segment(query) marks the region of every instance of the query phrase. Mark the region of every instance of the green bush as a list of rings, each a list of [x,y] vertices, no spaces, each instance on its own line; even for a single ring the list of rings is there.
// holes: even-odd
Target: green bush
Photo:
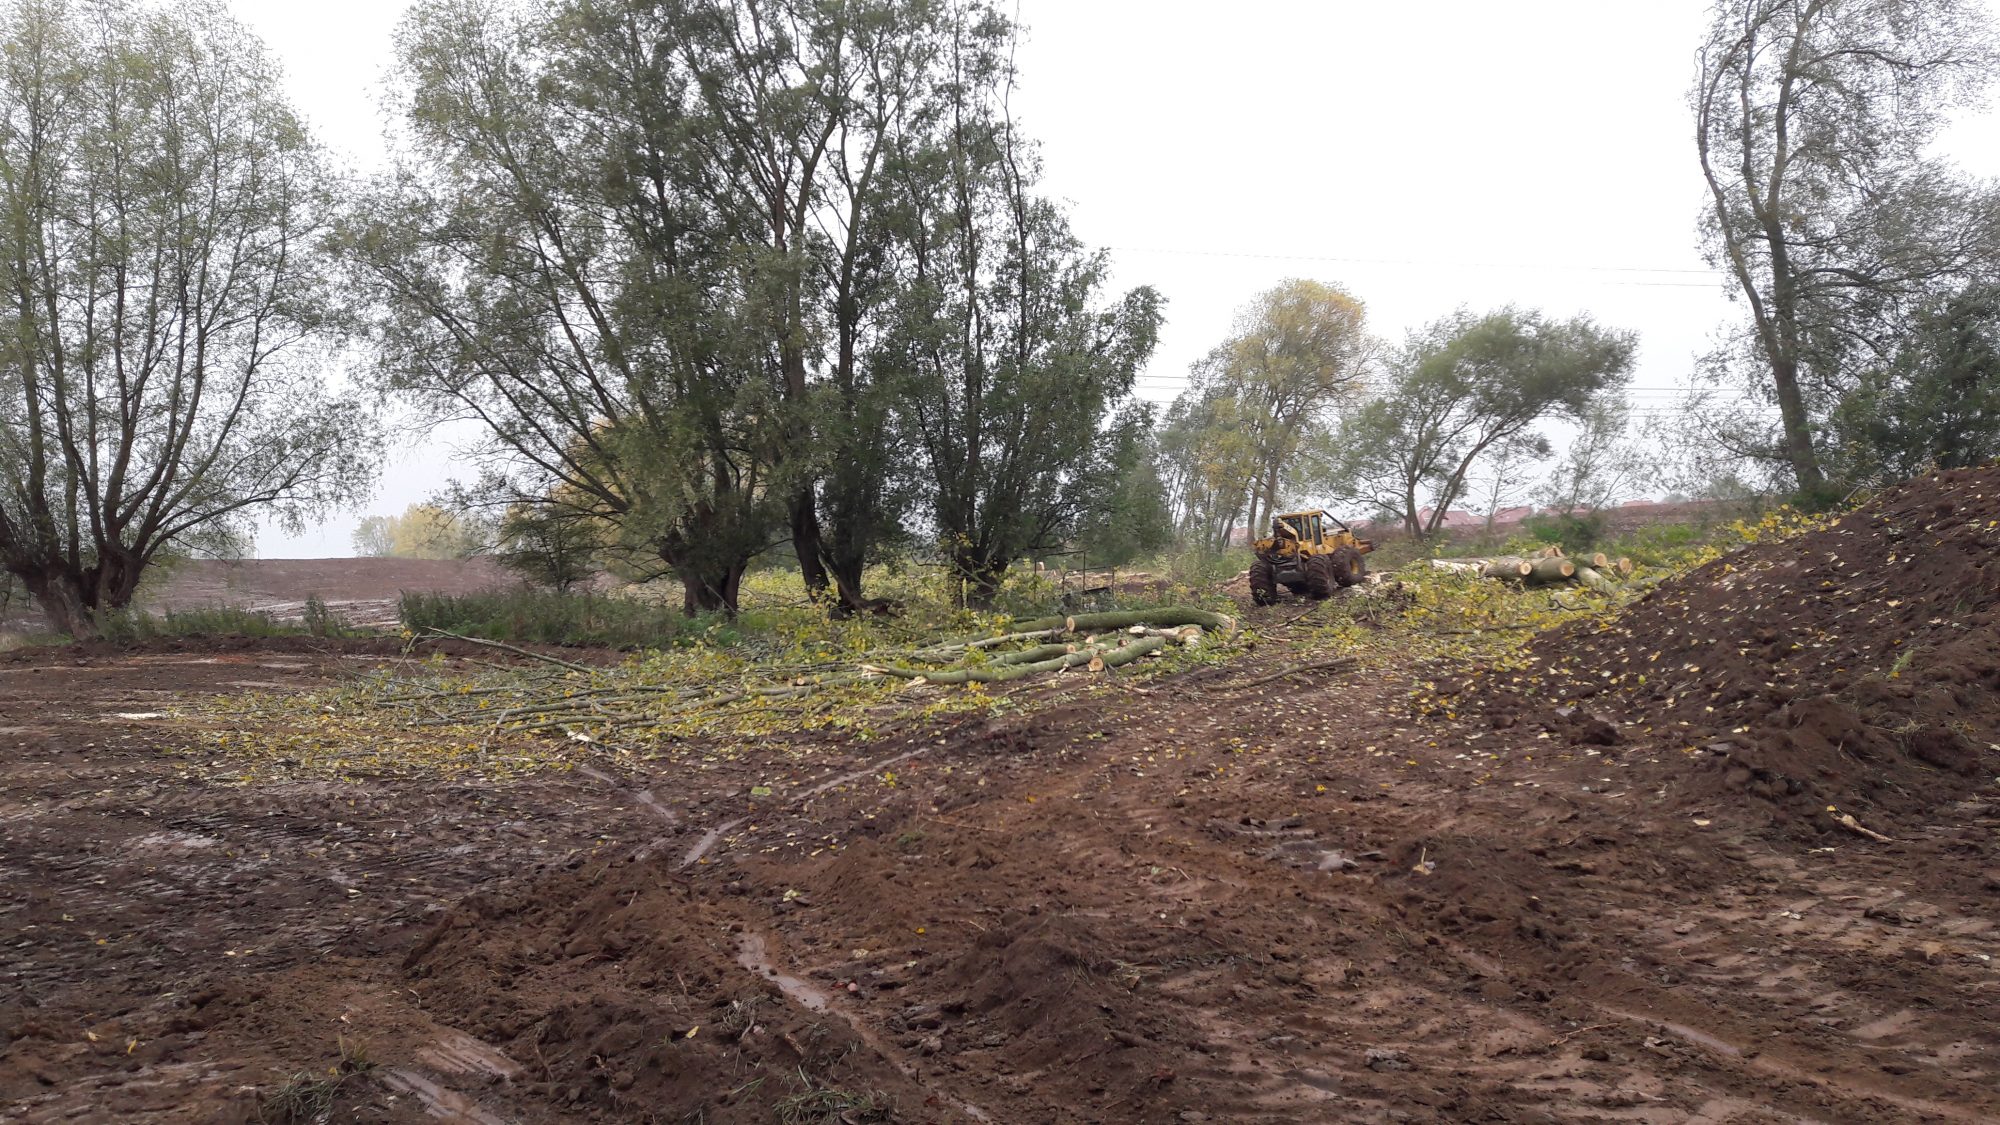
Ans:
[[[463,595],[404,592],[398,606],[403,627],[413,631],[432,629],[505,642],[625,648],[664,647],[686,632],[701,630],[702,623],[684,618],[675,607],[632,599],[588,593],[561,593],[527,590],[509,590]]]
[[[129,609],[106,612],[100,616],[100,630],[104,639],[116,642],[128,642],[160,638],[216,636],[268,637],[297,634],[301,629],[281,624],[270,613],[216,605],[208,608],[168,612],[160,617]]]
[[[1598,548],[1607,529],[1607,518],[1603,512],[1583,512],[1578,513],[1533,515],[1522,521],[1522,530],[1540,543],[1558,545],[1568,554],[1579,554]]]

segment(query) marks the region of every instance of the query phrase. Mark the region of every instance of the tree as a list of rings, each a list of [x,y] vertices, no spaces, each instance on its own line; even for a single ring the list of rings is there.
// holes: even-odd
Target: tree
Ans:
[[[781,477],[771,485],[784,491],[791,539],[809,592],[833,595],[843,612],[862,607],[862,572],[874,548],[895,535],[910,498],[894,477],[902,455],[892,423],[893,394],[869,361],[893,295],[889,163],[936,109],[937,82],[948,30],[968,41],[966,49],[993,49],[1009,30],[1006,22],[978,4],[947,12],[938,0],[728,0],[690,7],[681,53],[700,93],[700,118],[690,133],[718,172],[711,181],[716,204],[754,252],[746,259],[752,324],[765,340],[764,361],[787,409]]]
[[[1540,505],[1565,516],[1593,512],[1608,506],[1635,480],[1647,456],[1635,447],[1632,436],[1630,403],[1621,397],[1605,394],[1592,400],[1577,420],[1577,431],[1551,473],[1536,492]]]
[[[1232,422],[1239,432],[1250,471],[1241,482],[1248,495],[1249,525],[1254,531],[1263,528],[1277,511],[1288,471],[1297,471],[1297,454],[1312,434],[1334,423],[1337,410],[1357,398],[1379,346],[1365,331],[1362,302],[1336,287],[1295,278],[1261,294],[1239,318],[1236,333],[1212,351],[1196,368],[1189,395],[1233,401]]]
[[[1179,535],[1219,549],[1225,548],[1248,499],[1251,483],[1259,479],[1253,446],[1237,399],[1222,393],[1182,394],[1175,399],[1154,442],[1160,476]]]
[[[499,526],[500,544],[496,556],[500,563],[535,584],[565,593],[591,576],[596,553],[601,548],[601,529],[589,521],[547,504],[521,505],[508,509]]]
[[[358,284],[371,299],[379,381],[437,415],[470,416],[485,424],[487,473],[476,489],[485,503],[548,505],[606,528],[606,547],[641,574],[671,573],[683,586],[685,612],[734,611],[742,575],[784,521],[784,499],[770,487],[785,456],[781,389],[770,380],[738,216],[718,207],[712,181],[720,173],[698,141],[698,90],[680,52],[688,17],[679,5],[577,2],[525,14],[473,0],[430,0],[415,7],[398,35],[398,71],[410,158],[378,187],[347,236]]]
[[[488,524],[468,514],[453,512],[434,504],[411,504],[399,516],[372,516],[362,520],[354,536],[357,553],[366,556],[440,560],[467,558],[482,552],[490,546],[495,532]]]
[[[334,313],[320,241],[334,200],[318,149],[280,95],[277,71],[258,42],[218,6],[195,0],[146,8],[118,0],[84,5],[18,0],[0,14],[0,325],[0,563],[36,597],[52,627],[79,637],[95,635],[99,613],[128,605],[145,570],[163,553],[221,549],[261,514],[291,523],[356,493],[371,474],[373,448],[367,416],[355,401],[326,394],[319,372]]]
[[[1928,467],[1951,468],[1975,465],[2000,455],[2000,288],[1975,286],[1919,314],[1910,334],[1889,361],[1862,374],[1857,387],[1835,409],[1830,428],[1836,438],[1834,460],[1845,480],[1877,485],[1914,476]]]
[[[1396,512],[1414,537],[1435,534],[1451,506],[1464,494],[1476,466],[1492,458],[1546,458],[1551,445],[1534,427],[1548,419],[1582,420],[1602,395],[1619,392],[1629,378],[1636,341],[1632,333],[1601,329],[1586,316],[1556,323],[1535,312],[1509,308],[1480,317],[1462,310],[1415,333],[1393,361],[1386,388],[1340,425],[1320,481],[1328,490],[1357,502]]]
[[[376,515],[360,519],[351,541],[356,555],[360,557],[388,557],[394,554],[395,546],[395,536],[392,524],[395,517]]]
[[[1165,491],[1156,467],[1157,457],[1149,442],[1137,442],[1123,451],[1126,461],[1113,467],[1115,484],[1108,496],[1081,519],[1074,536],[1090,566],[1123,564],[1147,552],[1163,548],[1173,541],[1174,526]]]
[[[930,135],[895,161],[903,258],[896,311],[881,361],[899,372],[899,404],[919,454],[930,518],[950,565],[976,603],[989,600],[1009,562],[1060,543],[1116,493],[1119,464],[1127,464],[1150,426],[1150,412],[1129,398],[1135,376],[1153,350],[1162,316],[1160,295],[1143,286],[1107,302],[1102,296],[1107,260],[1082,246],[1056,203],[1032,195],[1037,168],[1032,149],[1017,137],[1005,105],[1012,72],[994,50],[995,37],[960,28],[952,37],[944,104]]]
[[[1724,366],[1755,377],[1779,412],[1778,432],[1764,450],[1785,463],[1801,491],[1821,494],[1828,486],[1816,432],[1859,368],[1887,358],[1909,308],[1990,268],[1996,233],[1996,204],[1990,191],[1968,185],[1926,150],[1948,111],[1985,81],[1994,54],[1981,7],[1972,0],[1719,0],[1700,53],[1700,75],[1692,95],[1699,158],[1711,197],[1702,225],[1707,252],[1749,307],[1751,333]]]

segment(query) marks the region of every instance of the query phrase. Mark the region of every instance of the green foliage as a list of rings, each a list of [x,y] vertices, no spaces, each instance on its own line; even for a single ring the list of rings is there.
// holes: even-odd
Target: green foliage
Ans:
[[[398,516],[369,516],[361,520],[353,537],[354,549],[363,557],[387,557],[440,560],[465,558],[480,553],[488,547],[493,536],[492,528],[478,518],[463,512],[453,512],[434,504],[411,504]]]
[[[1508,308],[1481,317],[1462,310],[1413,334],[1393,364],[1389,383],[1382,393],[1345,419],[1328,452],[1323,481],[1326,491],[1397,512],[1413,535],[1435,535],[1446,512],[1463,496],[1476,465],[1492,459],[1535,460],[1549,455],[1549,441],[1535,428],[1546,419],[1584,419],[1605,394],[1620,392],[1629,378],[1637,339],[1632,333],[1602,329],[1587,317],[1555,322],[1538,312]],[[1427,521],[1419,512],[1426,501],[1432,510]]]
[[[1261,294],[1240,316],[1234,333],[1195,366],[1191,387],[1174,401],[1159,446],[1159,458],[1183,534],[1224,546],[1232,525],[1248,508],[1247,523],[1262,528],[1302,477],[1299,455],[1330,432],[1338,409],[1356,399],[1379,346],[1366,330],[1363,303],[1338,287],[1296,278]]]
[[[1136,376],[1156,345],[1165,302],[1151,287],[1107,295],[1108,259],[1082,244],[1059,205],[1036,194],[1037,156],[1014,133],[1003,84],[945,86],[941,128],[897,170],[906,177],[907,238],[922,251],[923,266],[900,281],[882,359],[901,372],[900,406],[920,453],[930,518],[941,552],[977,604],[992,601],[1006,567],[1020,558],[1061,545],[1117,501],[1122,467],[1132,466],[1152,421],[1149,408],[1131,398]],[[1000,67],[997,42],[953,43],[950,64],[972,72]]]
[[[1128,446],[1131,455],[1114,468],[1113,490],[1081,520],[1074,536],[1093,566],[1122,566],[1145,552],[1157,551],[1173,541],[1173,522],[1165,492],[1149,453],[1150,442]]]
[[[606,529],[593,517],[554,504],[512,504],[500,523],[497,561],[530,583],[562,594],[589,578]]]
[[[700,637],[705,621],[690,621],[673,609],[634,598],[582,593],[562,593],[521,589],[461,595],[404,592],[399,603],[399,615],[404,629],[416,632],[431,629],[507,642],[639,649],[668,646],[685,637]]]
[[[0,287],[7,307],[7,360],[0,364],[0,567],[28,580],[53,625],[80,637],[96,632],[99,613],[128,605],[149,564],[162,553],[223,548],[258,516],[294,525],[356,494],[373,473],[374,431],[358,397],[330,395],[322,378],[337,311],[321,235],[336,201],[322,154],[283,97],[279,69],[257,40],[215,0],[160,4],[115,0],[84,4],[28,0],[0,7]]]
[[[99,635],[105,639],[122,643],[152,639],[223,636],[262,638],[298,634],[304,631],[301,627],[285,625],[267,612],[218,606],[208,608],[166,612],[157,616],[128,609],[109,612],[100,616]]]
[[[1566,553],[1577,554],[1596,548],[1604,536],[1607,525],[1607,516],[1602,511],[1579,511],[1569,513],[1543,514],[1531,516],[1522,521],[1522,531],[1540,543],[1559,545]]]
[[[1704,545],[1716,534],[1716,529],[1690,524],[1652,524],[1635,529],[1600,545],[1600,549],[1612,557],[1628,557],[1641,566],[1666,567],[1674,566]]]
[[[1830,453],[1838,479],[1855,484],[1881,485],[1915,476],[1929,467],[1954,468],[1979,464],[2000,454],[2000,287],[1975,287],[1919,315],[1890,363],[1865,371],[1834,411],[1830,422],[1838,443]]]
[[[1193,588],[1207,588],[1226,581],[1247,569],[1250,557],[1246,549],[1217,547],[1202,539],[1187,540],[1144,561],[1140,568],[1161,575],[1177,586]]]
[[[1996,245],[1992,185],[1972,180],[1930,151],[1955,106],[1978,96],[1995,73],[1991,12],[1974,0],[1874,0],[1868,3],[1799,3],[1792,0],[1716,0],[1699,56],[1700,73],[1692,98],[1699,160],[1712,198],[1702,226],[1710,263],[1729,275],[1750,314],[1750,324],[1714,358],[1718,376],[1747,384],[1779,417],[1733,404],[1715,422],[1719,444],[1786,466],[1797,491],[1822,501],[1841,492],[1826,479],[1820,427],[1883,346],[1907,333],[1909,313],[1932,293],[1989,274]]]
[[[340,637],[352,635],[356,632],[342,616],[330,610],[324,601],[316,593],[307,596],[302,609],[302,626],[309,635],[320,638]]]

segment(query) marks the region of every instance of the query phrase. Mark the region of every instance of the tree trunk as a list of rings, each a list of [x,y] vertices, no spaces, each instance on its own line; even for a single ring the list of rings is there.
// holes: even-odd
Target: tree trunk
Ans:
[[[1576,573],[1575,564],[1566,558],[1558,557],[1548,557],[1534,560],[1530,580],[1533,584],[1548,584],[1569,581]]]
[[[830,577],[823,561],[825,546],[817,511],[816,498],[811,484],[807,483],[792,499],[789,510],[793,546],[808,594],[816,600],[823,600],[831,585]]]
[[[1816,454],[1808,415],[1799,383],[1797,359],[1791,356],[1773,357],[1771,363],[1774,386],[1784,429],[1784,449],[1787,460],[1794,472],[1800,492],[1818,499],[1826,493],[1827,483]]]
[[[53,570],[19,575],[29,593],[36,599],[50,628],[80,641],[100,637],[100,629],[90,601],[92,592],[79,576]]]
[[[725,564],[708,566],[688,565],[675,565],[674,570],[684,589],[684,616],[693,617],[703,613],[720,613],[733,617],[737,612],[741,581],[749,563],[746,559]]]

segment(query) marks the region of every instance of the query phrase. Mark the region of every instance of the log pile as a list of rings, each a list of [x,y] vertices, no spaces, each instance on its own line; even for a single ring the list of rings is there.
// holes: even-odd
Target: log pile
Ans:
[[[1501,556],[1431,559],[1434,568],[1536,586],[1578,585],[1598,594],[1613,596],[1629,592],[1626,582],[1635,572],[1635,566],[1629,558],[1612,558],[1600,552],[1573,557],[1565,555],[1559,547],[1551,546],[1536,554],[1527,556]]]

